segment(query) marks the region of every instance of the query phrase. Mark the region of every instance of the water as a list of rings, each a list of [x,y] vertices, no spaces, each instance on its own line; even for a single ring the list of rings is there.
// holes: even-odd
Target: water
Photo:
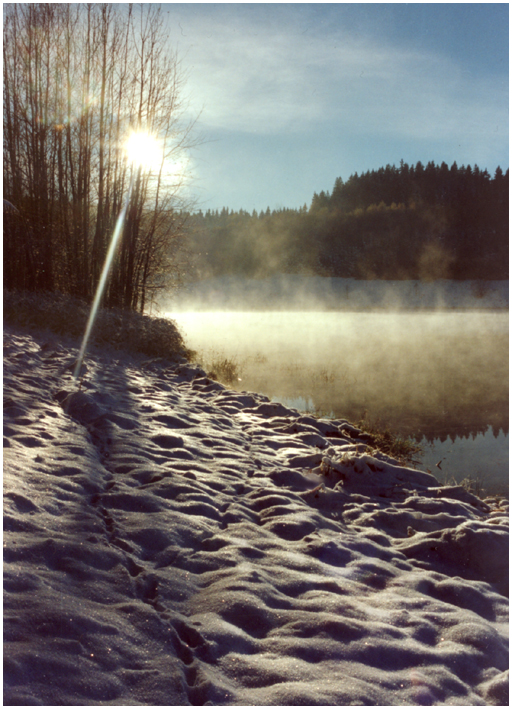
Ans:
[[[421,469],[430,469],[439,479],[460,481],[466,477],[479,478],[488,492],[505,492],[508,487],[508,314],[503,312],[450,311],[446,312],[251,312],[197,312],[166,314],[178,323],[189,347],[199,351],[207,368],[217,358],[236,359],[238,374],[232,386],[238,390],[258,391],[293,407],[357,421],[363,417],[419,442],[425,450],[419,460]]]

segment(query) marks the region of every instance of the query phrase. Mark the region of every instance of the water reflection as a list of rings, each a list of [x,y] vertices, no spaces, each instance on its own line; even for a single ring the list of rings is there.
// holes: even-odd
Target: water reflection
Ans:
[[[508,496],[509,444],[508,431],[488,425],[478,432],[471,431],[466,435],[453,433],[442,433],[439,437],[434,434],[426,435],[406,436],[420,444],[422,452],[415,454],[416,467],[430,472],[442,482],[448,484],[460,483],[468,478],[475,482],[479,490],[483,488],[487,494],[504,494]],[[314,413],[317,409],[313,398],[301,396],[297,397],[283,397],[273,396],[273,400],[278,401],[291,408]],[[333,411],[324,410],[324,415],[333,418],[340,417]],[[458,431],[467,430],[461,426]],[[353,416],[351,421],[358,421]],[[388,421],[383,425],[389,425]]]
[[[457,481],[469,478],[479,481],[484,488],[490,493],[499,493],[508,494],[509,436],[501,429],[496,433],[490,425],[485,431],[468,437],[448,436],[441,439],[428,440],[425,436],[420,442],[423,449],[423,454],[420,458],[423,467],[430,471],[443,481],[448,481],[452,478]]]
[[[457,479],[470,475],[488,478],[490,468],[493,477],[508,482],[508,314],[501,312],[403,312],[399,313],[295,312],[200,312],[171,315],[178,323],[190,347],[203,352],[209,350],[237,360],[241,380],[233,384],[237,389],[262,392],[281,401],[295,400],[294,407],[343,418],[356,422],[364,416],[374,422],[423,443],[426,452],[421,467],[434,466],[442,458],[447,458],[442,470]]]

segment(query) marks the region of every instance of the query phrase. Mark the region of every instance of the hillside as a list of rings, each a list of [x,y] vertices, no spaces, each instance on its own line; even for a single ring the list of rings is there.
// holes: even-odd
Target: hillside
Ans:
[[[314,275],[343,278],[400,280],[471,279],[498,280],[508,279],[508,176],[498,166],[492,179],[487,170],[442,163],[440,167],[431,162],[425,167],[420,163],[413,167],[402,162],[399,167],[392,166],[350,177],[345,184],[341,178],[336,179],[332,192],[314,193],[310,207],[250,213],[230,210],[200,212],[193,216],[192,250],[195,254],[195,273],[200,277],[235,275],[261,278],[280,273]]]

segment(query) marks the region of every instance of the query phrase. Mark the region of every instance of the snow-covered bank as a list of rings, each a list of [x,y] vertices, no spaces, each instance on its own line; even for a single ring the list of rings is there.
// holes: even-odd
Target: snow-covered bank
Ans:
[[[195,282],[169,299],[162,298],[159,304],[162,310],[180,311],[197,310],[320,310],[336,309],[354,311],[380,309],[497,309],[509,308],[509,281],[464,281],[440,280],[429,282],[416,280],[406,281],[356,280],[351,278],[330,278],[281,274],[267,279],[247,279],[237,276],[228,276]]]
[[[79,393],[72,390],[71,368],[78,349],[62,347],[55,336],[37,337],[8,328],[4,333],[4,590],[4,705],[392,705],[508,705],[507,597],[508,505],[485,504],[460,488],[442,488],[431,475],[398,467],[393,461],[366,449],[364,438],[346,422],[317,421],[256,394],[232,392],[191,366],[97,352],[85,359],[88,370]]]

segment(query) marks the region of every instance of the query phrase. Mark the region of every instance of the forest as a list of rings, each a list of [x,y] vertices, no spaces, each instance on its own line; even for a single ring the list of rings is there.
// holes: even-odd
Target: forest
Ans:
[[[331,193],[323,191],[314,194],[309,207],[250,213],[229,210],[198,212],[192,216],[193,231],[189,245],[195,253],[195,268],[199,278],[233,274],[262,278],[277,273],[303,274],[362,279],[410,279],[433,280],[442,278],[491,280],[508,278],[508,211],[509,173],[497,168],[493,177],[478,167],[428,163],[411,166],[401,161],[399,167],[391,166],[353,175],[345,182],[340,178],[336,179]]]
[[[179,286],[183,281],[232,274],[259,278],[279,273],[367,279],[508,279],[508,210],[509,176],[498,167],[492,177],[486,170],[468,166],[403,163],[336,180],[331,192],[315,193],[308,207],[249,213],[243,210],[195,211],[184,196],[184,171],[176,168],[195,142],[182,97],[185,78],[177,55],[169,51],[160,6],[99,3],[10,3],[5,6],[3,34],[3,190],[9,206],[4,211],[4,287],[10,290],[61,292],[90,302],[97,287],[120,213],[126,214],[105,291],[102,305],[143,312],[158,292]],[[139,168],[122,152],[126,139],[135,130],[157,136],[162,146],[162,163],[150,169]]]

